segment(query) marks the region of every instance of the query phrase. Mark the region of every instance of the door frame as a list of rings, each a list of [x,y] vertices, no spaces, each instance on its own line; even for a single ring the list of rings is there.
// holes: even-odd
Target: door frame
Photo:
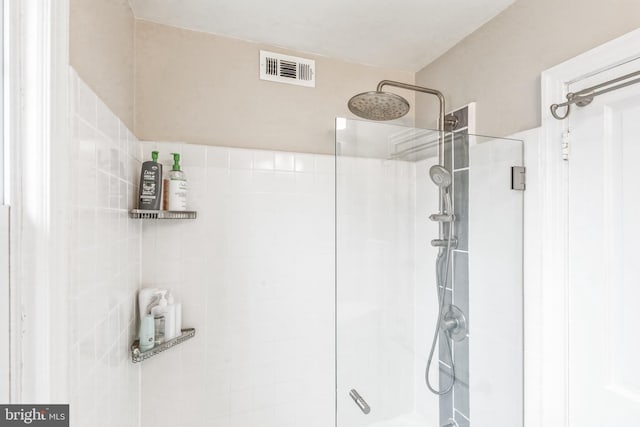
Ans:
[[[536,235],[541,237],[535,246],[535,256],[539,273],[536,279],[538,283],[532,284],[538,291],[540,298],[534,307],[530,307],[532,318],[540,321],[535,328],[535,335],[527,337],[530,349],[538,360],[526,369],[529,385],[527,390],[537,390],[536,396],[530,396],[538,410],[538,415],[529,414],[525,417],[530,420],[528,427],[566,427],[569,421],[569,344],[569,309],[568,230],[568,168],[569,162],[562,159],[563,134],[567,128],[567,122],[557,120],[550,115],[549,105],[564,101],[570,84],[640,57],[640,28],[545,71],[541,75],[541,93],[542,124],[537,156],[539,173],[535,184],[540,190],[535,210],[539,231]]]

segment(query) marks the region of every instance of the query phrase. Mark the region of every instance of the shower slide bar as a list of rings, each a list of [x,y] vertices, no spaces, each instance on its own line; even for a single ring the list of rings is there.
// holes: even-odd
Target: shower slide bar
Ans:
[[[640,78],[629,80],[633,77],[640,76],[640,71],[636,71],[620,77],[586,88],[574,93],[569,93],[566,95],[567,101],[560,104],[553,104],[550,106],[551,114],[558,120],[564,120],[569,116],[570,108],[572,104],[582,107],[589,105],[593,100],[597,96],[623,88],[640,82]],[[558,108],[561,108],[566,106],[566,111],[564,115],[561,115],[557,113]]]

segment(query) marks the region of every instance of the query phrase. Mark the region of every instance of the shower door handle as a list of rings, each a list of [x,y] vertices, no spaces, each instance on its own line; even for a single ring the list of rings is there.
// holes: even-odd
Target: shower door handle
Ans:
[[[351,389],[349,393],[349,396],[353,399],[356,404],[365,415],[370,413],[370,407],[367,403],[362,397],[355,389]]]

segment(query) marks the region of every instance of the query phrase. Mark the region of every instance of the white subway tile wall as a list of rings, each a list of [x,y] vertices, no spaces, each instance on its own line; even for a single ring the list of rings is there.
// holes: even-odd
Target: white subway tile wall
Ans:
[[[142,363],[142,427],[192,426],[239,427],[255,426],[270,427],[308,426],[326,427],[334,424],[334,158],[330,156],[203,146],[175,143],[143,143],[143,158],[148,159],[152,150],[158,150],[164,166],[170,168],[172,151],[181,153],[189,189],[189,208],[198,211],[197,220],[168,220],[148,221],[143,224],[142,273],[143,285],[172,289],[183,306],[183,327],[196,327],[195,339]]]
[[[192,426],[231,427],[327,427],[335,424],[335,388],[335,158],[331,156],[139,141],[72,70],[71,85],[73,140],[73,264],[70,291],[70,382],[71,426],[156,427]],[[351,352],[347,349],[337,366],[348,374],[337,395],[343,421],[357,426],[367,424],[346,394],[351,384],[370,397],[376,421],[392,420],[401,425],[423,425],[438,415],[438,400],[426,390],[423,377],[436,311],[433,261],[437,252],[427,244],[437,233],[437,225],[425,219],[437,209],[437,188],[428,180],[428,167],[436,161],[431,158],[414,164],[371,159],[341,158],[344,173],[340,195],[339,236],[347,252],[339,254],[346,286],[338,285],[349,318],[343,318],[342,339],[355,345]],[[196,327],[195,338],[139,365],[130,363],[129,348],[137,333],[136,295],[141,285],[172,289],[183,306],[183,327]],[[130,220],[127,211],[137,205],[137,184],[142,160],[150,159],[152,149],[160,151],[160,160],[169,170],[173,151],[180,153],[189,188],[189,208],[199,212],[196,220]],[[373,349],[365,360],[355,358],[363,348]],[[432,376],[437,384],[438,373],[435,365]]]
[[[140,368],[130,362],[129,347],[136,333],[135,305],[140,279],[140,260],[141,226],[138,221],[128,219],[128,209],[136,204],[138,175],[140,168],[140,144],[134,136],[77,75],[73,69],[70,73],[72,142],[73,213],[72,280],[69,293],[70,339],[70,422],[73,427],[95,426],[132,427],[139,425]]]

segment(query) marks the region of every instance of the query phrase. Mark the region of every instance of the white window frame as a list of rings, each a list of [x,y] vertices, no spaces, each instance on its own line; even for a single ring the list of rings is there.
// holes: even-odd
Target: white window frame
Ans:
[[[67,373],[68,369],[68,315],[67,311],[70,227],[69,214],[69,112],[68,105],[69,89],[68,33],[69,0],[4,0],[6,21],[9,25],[5,42],[6,76],[9,82],[5,91],[6,108],[10,113],[5,124],[5,137],[10,147],[10,161],[9,193],[11,200],[10,237],[10,375],[10,401],[16,403],[63,403],[68,401]]]
[[[5,19],[5,7],[7,3],[5,0],[0,0],[0,205],[9,205],[9,195],[7,190],[8,182],[7,176],[9,172],[8,152],[9,148],[5,135],[4,129],[5,111],[5,87],[7,83],[5,78],[6,74],[6,65],[4,53],[6,48],[4,46],[6,26]]]
[[[11,347],[10,342],[10,320],[9,265],[9,206],[0,205],[0,317],[0,402],[9,402],[11,394],[10,391],[10,365],[11,355],[10,351]]]
[[[0,402],[10,402],[10,331],[9,254],[9,218],[8,195],[5,189],[5,183],[9,184],[6,175],[8,171],[8,164],[5,160],[8,147],[4,134],[4,123],[5,99],[4,94],[5,82],[4,33],[6,28],[4,18],[5,0],[0,0],[0,7]]]

